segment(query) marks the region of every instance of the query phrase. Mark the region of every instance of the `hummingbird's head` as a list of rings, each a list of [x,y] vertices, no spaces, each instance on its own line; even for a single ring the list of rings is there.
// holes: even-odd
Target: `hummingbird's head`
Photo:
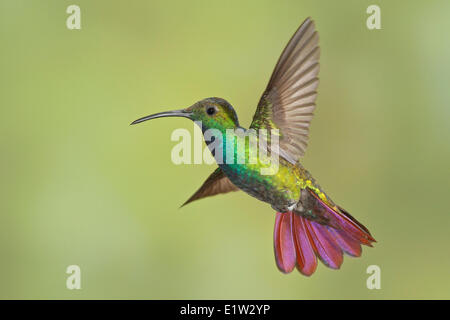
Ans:
[[[201,122],[202,131],[209,129],[218,129],[220,130],[233,129],[239,126],[238,118],[232,106],[225,100],[221,98],[212,97],[204,99],[185,109],[163,112],[140,118],[130,124],[136,124],[148,120],[163,117],[185,117],[197,122]]]
[[[191,114],[190,118],[194,121],[202,122],[202,127],[204,130],[216,128],[217,129],[231,129],[236,128],[239,124],[237,116],[235,111],[231,105],[225,99],[213,97],[204,99],[196,103],[190,107],[185,110]]]

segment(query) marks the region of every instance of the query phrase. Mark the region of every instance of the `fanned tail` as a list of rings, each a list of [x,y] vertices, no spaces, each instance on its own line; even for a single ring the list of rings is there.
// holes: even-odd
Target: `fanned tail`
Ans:
[[[321,202],[330,215],[328,216],[332,221],[331,225],[322,224],[316,221],[310,220],[294,212],[276,213],[274,236],[275,259],[279,270],[284,273],[289,273],[296,267],[303,275],[310,276],[316,271],[318,257],[327,267],[334,269],[339,269],[343,261],[343,253],[356,257],[361,256],[361,244],[372,246],[371,243],[375,241],[367,229],[343,209],[339,208],[339,213]]]

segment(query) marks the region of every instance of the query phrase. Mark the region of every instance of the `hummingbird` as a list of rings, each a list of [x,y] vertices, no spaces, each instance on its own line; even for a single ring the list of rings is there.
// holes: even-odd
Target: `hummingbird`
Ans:
[[[271,174],[261,174],[261,161],[253,162],[217,161],[218,149],[213,154],[219,166],[206,180],[203,184],[182,206],[203,198],[240,190],[270,205],[276,211],[273,238],[276,265],[281,272],[290,273],[296,268],[302,275],[309,276],[315,272],[319,259],[325,266],[338,270],[343,262],[343,253],[358,258],[362,252],[361,245],[371,246],[375,240],[367,228],[341,207],[335,204],[306,169],[299,162],[307,147],[310,125],[316,105],[320,53],[318,33],[311,18],[307,18],[294,33],[278,60],[267,86],[259,101],[249,130],[240,126],[236,112],[229,102],[221,98],[213,97],[204,99],[185,109],[157,113],[137,119],[130,124],[135,124],[160,117],[184,117],[201,124],[203,134],[206,142],[206,130],[214,129],[225,135],[227,130],[240,129],[246,132],[250,130],[276,130],[274,135],[266,136],[267,142],[278,139],[278,149],[268,150],[279,157],[278,169]],[[230,148],[234,149],[235,145],[223,141],[221,156],[226,159]],[[245,148],[245,154],[248,158],[255,145],[247,144]]]

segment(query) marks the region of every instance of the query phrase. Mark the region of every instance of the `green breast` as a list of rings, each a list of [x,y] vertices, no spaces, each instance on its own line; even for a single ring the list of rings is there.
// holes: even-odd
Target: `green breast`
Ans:
[[[300,188],[303,179],[301,170],[296,166],[281,158],[277,160],[272,158],[264,153],[259,153],[257,149],[251,149],[247,139],[247,144],[243,144],[239,150],[239,143],[245,143],[245,137],[237,137],[234,146],[226,145],[223,151],[223,158],[225,163],[219,165],[224,172],[233,183],[240,188],[251,195],[263,201],[273,204],[279,204],[290,203],[298,201],[300,194]],[[234,159],[230,158],[234,153]]]

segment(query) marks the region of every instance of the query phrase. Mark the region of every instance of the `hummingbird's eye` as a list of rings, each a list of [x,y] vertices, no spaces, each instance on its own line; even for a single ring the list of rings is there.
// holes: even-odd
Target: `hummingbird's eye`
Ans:
[[[212,106],[210,106],[206,108],[206,113],[210,116],[214,115],[217,111],[216,107]]]

